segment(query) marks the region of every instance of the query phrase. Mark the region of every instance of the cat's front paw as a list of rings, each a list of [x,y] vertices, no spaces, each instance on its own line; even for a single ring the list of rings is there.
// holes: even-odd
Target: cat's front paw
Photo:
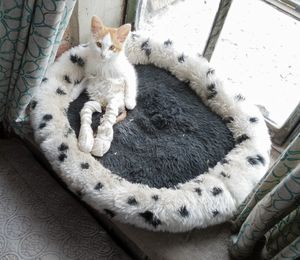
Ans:
[[[125,99],[125,105],[127,109],[132,110],[135,108],[136,104],[136,100],[134,99]]]
[[[98,132],[96,137],[94,140],[94,144],[91,152],[94,156],[101,157],[108,151],[111,145],[111,143],[113,139],[113,130],[112,126],[104,126],[100,125],[98,128]]]
[[[82,125],[80,129],[80,131],[78,139],[78,144],[79,148],[82,152],[89,153],[90,153],[93,147],[94,143],[93,131],[91,127],[88,125]]]

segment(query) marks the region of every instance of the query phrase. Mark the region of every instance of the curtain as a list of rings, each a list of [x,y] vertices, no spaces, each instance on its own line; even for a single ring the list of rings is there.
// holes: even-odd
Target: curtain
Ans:
[[[300,133],[282,154],[275,164],[269,170],[262,180],[239,208],[237,213],[233,221],[233,232],[238,233],[232,237],[230,248],[231,254],[237,259],[242,259],[251,256],[252,253],[259,250],[259,244],[261,244],[260,256],[264,259],[300,259]]]
[[[48,65],[52,63],[55,57],[57,49],[71,14],[76,1],[73,0],[0,0],[0,121],[4,124],[7,129],[12,129],[19,135],[24,131],[22,123],[28,120],[26,109],[32,97],[35,88],[39,86]]]

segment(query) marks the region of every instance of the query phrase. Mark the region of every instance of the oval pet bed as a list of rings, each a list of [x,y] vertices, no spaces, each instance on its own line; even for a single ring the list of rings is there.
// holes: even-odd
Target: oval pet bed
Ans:
[[[226,221],[232,217],[235,210],[265,173],[269,163],[270,141],[264,119],[256,107],[248,103],[242,95],[228,95],[208,62],[200,55],[188,56],[175,50],[172,41],[158,42],[134,33],[128,39],[126,50],[128,58],[136,67],[139,85],[137,107],[129,112],[125,120],[114,126],[114,138],[110,150],[101,159],[80,151],[77,144],[77,138],[80,126],[79,112],[88,98],[84,92],[77,100],[71,100],[71,89],[84,78],[84,67],[88,61],[85,55],[88,45],[82,45],[74,48],[65,53],[51,66],[31,102],[31,120],[36,140],[54,169],[71,190],[92,207],[113,219],[149,229],[176,232],[186,231],[196,227],[204,227]],[[95,130],[99,123],[101,114],[95,112],[92,125]]]

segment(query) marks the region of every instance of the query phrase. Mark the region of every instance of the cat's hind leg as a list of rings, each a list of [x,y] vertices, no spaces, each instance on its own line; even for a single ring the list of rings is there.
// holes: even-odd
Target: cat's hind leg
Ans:
[[[102,119],[98,128],[97,136],[94,140],[94,144],[91,153],[95,156],[102,157],[109,149],[111,145],[111,143],[113,139],[113,126],[116,122],[116,119],[118,115],[119,110],[118,101],[116,100],[111,100],[113,101],[109,102],[106,108],[106,111]]]
[[[97,112],[101,112],[101,107],[99,103],[95,101],[89,101],[84,104],[84,105],[80,113],[81,123],[81,125],[78,140],[78,145],[80,150],[86,153],[90,153],[92,149],[94,144],[94,140],[93,131],[91,127],[92,118],[92,114],[97,111]]]

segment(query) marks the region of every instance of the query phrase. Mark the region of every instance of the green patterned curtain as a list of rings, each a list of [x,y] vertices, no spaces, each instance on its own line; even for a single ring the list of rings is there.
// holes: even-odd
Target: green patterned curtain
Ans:
[[[48,65],[52,63],[64,31],[67,25],[74,6],[76,1],[74,0],[0,0],[0,122],[3,122],[6,128],[13,128],[17,133],[21,134],[23,125],[22,123],[28,121],[26,108],[30,101],[35,87],[39,86]]]
[[[233,222],[233,231],[238,234],[232,237],[232,243],[230,249],[232,255],[239,260],[250,256],[256,247],[258,241],[265,240],[260,256],[264,259],[284,260],[282,259],[300,259],[300,133],[271,168],[262,180],[239,208],[238,212]]]

